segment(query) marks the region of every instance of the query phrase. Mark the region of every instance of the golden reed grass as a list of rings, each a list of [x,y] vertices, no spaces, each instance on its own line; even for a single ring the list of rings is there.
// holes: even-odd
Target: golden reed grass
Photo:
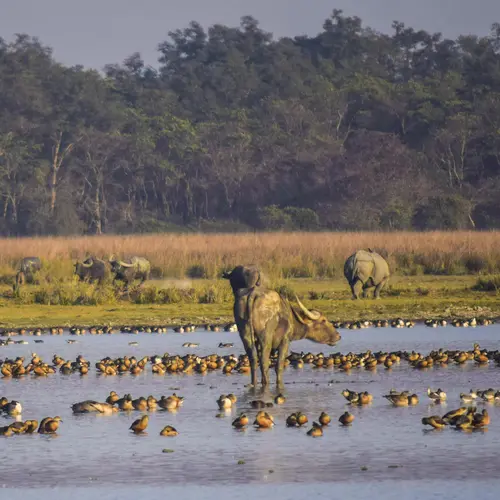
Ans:
[[[198,272],[200,276],[212,278],[220,275],[220,271],[240,263],[256,263],[274,277],[328,277],[341,276],[345,259],[357,249],[368,248],[386,251],[392,269],[396,272],[451,274],[463,272],[497,272],[500,265],[500,231],[482,232],[457,231],[451,232],[343,232],[299,233],[189,234],[112,235],[80,237],[7,238],[0,240],[0,266],[15,269],[20,258],[27,256],[38,256],[53,266],[65,262],[66,268],[70,262],[92,254],[106,259],[113,254],[121,258],[137,255],[146,257],[151,261],[155,275],[180,278]]]

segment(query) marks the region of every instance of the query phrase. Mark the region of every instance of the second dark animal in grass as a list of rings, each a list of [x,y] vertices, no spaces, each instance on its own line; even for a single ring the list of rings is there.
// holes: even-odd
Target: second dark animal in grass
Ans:
[[[80,281],[87,281],[91,283],[97,282],[100,285],[105,278],[106,274],[106,266],[105,262],[99,259],[94,256],[91,256],[82,262],[76,262],[74,272]]]
[[[109,261],[114,278],[113,282],[118,281],[124,281],[126,289],[137,279],[140,280],[140,286],[149,278],[151,267],[150,263],[146,258],[134,256],[128,261],[122,261],[111,257]]]

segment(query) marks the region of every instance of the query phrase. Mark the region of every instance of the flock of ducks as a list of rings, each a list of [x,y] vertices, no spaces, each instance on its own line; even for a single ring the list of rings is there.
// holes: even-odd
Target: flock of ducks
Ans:
[[[474,429],[483,429],[489,425],[490,419],[487,409],[483,409],[481,413],[477,412],[475,407],[471,406],[472,407],[461,407],[447,413],[442,417],[435,415],[422,418],[422,425],[429,425],[434,429],[440,430],[448,426],[454,427],[456,430],[467,431],[471,431]]]
[[[107,325],[105,326],[92,326],[88,328],[73,326],[69,328],[69,334],[78,336],[87,334],[96,335],[123,333],[129,334],[150,333],[168,333],[169,326],[128,326],[114,327]],[[416,325],[416,321],[399,318],[389,320],[385,319],[373,320],[364,320],[340,322],[332,322],[335,327],[341,329],[359,329],[371,327],[381,328],[385,327],[402,328],[411,328]],[[24,328],[5,330],[0,331],[0,337],[7,337],[8,341],[0,339],[0,346],[9,345],[15,343],[28,343],[24,340],[18,341],[12,341],[9,337],[22,336],[63,335],[65,329],[61,327],[53,327],[46,329],[39,328],[29,329]],[[423,323],[428,327],[443,327],[449,324],[455,327],[465,327],[486,326],[494,323],[494,320],[487,318],[477,318],[473,317],[461,319],[426,319]],[[179,325],[174,326],[173,330],[178,333],[190,333],[202,328],[206,331],[217,332],[223,331],[230,332],[238,332],[236,323],[227,323],[221,325],[213,324],[197,325],[193,324]]]
[[[214,353],[204,356],[189,353],[182,356],[168,353],[137,358],[133,356],[125,356],[116,358],[104,357],[93,365],[79,354],[73,362],[54,354],[51,363],[46,363],[36,353],[32,353],[31,360],[27,361],[21,356],[14,359],[7,358],[0,361],[0,372],[3,378],[19,378],[30,374],[36,377],[44,377],[58,373],[65,375],[77,374],[86,375],[94,369],[99,375],[113,376],[126,374],[139,375],[150,366],[153,374],[162,375],[182,373],[186,374],[197,373],[201,374],[218,370],[227,375],[234,373],[249,374],[251,369],[248,356],[243,354],[237,356],[233,354],[221,355]],[[493,362],[500,364],[500,350],[484,350],[476,343],[471,350],[454,350],[436,349],[425,355],[415,351],[383,351],[373,352],[369,350],[359,353],[350,352],[346,354],[338,352],[327,355],[320,353],[291,352],[285,361],[285,366],[300,369],[309,364],[315,369],[336,369],[347,372],[358,369],[373,371],[382,366],[389,371],[403,361],[408,363],[414,369],[423,370],[435,367],[445,368],[450,365],[464,365],[470,362],[481,367]],[[271,356],[271,367],[277,363],[277,352]],[[220,348],[229,346],[227,344],[219,344]]]
[[[307,435],[314,437],[319,437],[323,435],[323,429],[329,425],[332,419],[324,410],[319,416],[317,420],[312,423],[312,427],[307,431]],[[268,411],[260,410],[256,416],[253,425],[258,429],[267,429],[272,428],[275,424],[274,418]],[[309,422],[308,418],[303,412],[299,411],[291,414],[287,417],[285,422],[287,427],[302,427]],[[222,394],[217,401],[220,410],[229,410],[234,406],[237,400],[235,395],[230,394],[226,395]],[[248,417],[245,413],[241,413],[231,424],[235,429],[244,430],[249,425],[250,421]],[[339,423],[344,426],[351,425],[355,417],[347,411],[339,417]],[[273,403],[260,400],[255,400],[250,402],[251,408],[273,407]],[[286,398],[280,393],[274,399],[275,404],[280,405],[286,403]]]
[[[89,400],[76,403],[71,406],[73,414],[92,413],[109,414],[120,412],[165,410],[175,412],[182,407],[185,398],[174,393],[168,397],[162,396],[158,399],[151,396],[134,399],[129,393],[121,397],[113,390],[104,402]],[[491,423],[487,408],[478,413],[475,406],[465,406],[449,412],[442,416],[434,415],[422,418],[422,424],[439,430],[449,426],[461,431],[471,431],[475,429],[483,429]],[[11,436],[17,434],[32,434],[36,431],[41,434],[56,434],[62,419],[58,416],[43,418],[39,425],[37,420],[16,421],[6,426],[0,427],[0,436]],[[259,409],[252,424],[258,429],[269,429],[275,425],[274,417],[266,410],[261,409],[284,404],[287,398],[281,393],[274,398],[274,403],[261,400],[252,400],[250,406],[255,409]],[[472,390],[468,393],[460,393],[461,402],[483,401],[491,403],[500,400],[500,391],[491,388],[484,390]],[[393,389],[387,394],[383,395],[394,407],[413,406],[419,403],[418,396],[407,391],[397,391]],[[345,388],[341,393],[350,405],[370,405],[373,401],[373,395],[366,391],[358,392]],[[323,411],[307,432],[308,437],[322,437],[325,428],[332,422],[332,417]],[[21,402],[0,397],[0,412],[12,416],[20,416],[22,412]],[[307,415],[300,411],[290,414],[285,421],[286,427],[304,427],[309,421]],[[231,411],[237,403],[237,397],[232,394],[221,394],[216,401],[219,410]],[[135,420],[129,428],[134,434],[141,434],[146,431],[150,417],[146,414]],[[440,388],[434,390],[428,387],[426,396],[436,405],[447,401],[447,393]],[[242,413],[231,423],[235,429],[244,430],[249,426],[250,420],[246,413]],[[338,419],[341,426],[350,426],[356,417],[346,410]],[[179,434],[173,426],[167,425],[160,432],[160,436],[173,437]]]
[[[108,325],[104,326],[92,326],[88,328],[83,327],[71,326],[68,330],[70,335],[80,336],[88,334],[93,335],[100,335],[122,333],[128,334],[151,333],[161,334],[167,333],[170,327],[164,326],[128,326],[114,327]],[[15,329],[9,329],[0,331],[0,337],[28,336],[57,335],[63,335],[66,330],[62,327],[52,327],[47,329],[38,328],[30,329],[23,328]],[[174,326],[172,329],[178,333],[187,333],[194,332],[202,328],[206,331],[217,332],[223,331],[230,332],[238,332],[237,327],[235,323],[227,323],[220,325],[213,324],[197,325],[191,324]],[[4,340],[1,345],[7,345]]]
[[[347,371],[359,369],[373,370],[382,365],[386,371],[403,361],[415,369],[425,369],[470,363],[483,366],[493,361],[500,365],[500,351],[483,349],[476,342],[470,350],[454,350],[436,349],[425,355],[415,351],[372,352],[319,354],[291,352],[285,364],[298,369],[309,363],[314,369],[331,368]],[[141,357],[125,356],[116,358],[104,357],[93,365],[97,373],[103,375],[141,374],[149,364],[153,374],[164,375],[170,373],[201,373],[218,370],[225,374],[236,372],[249,374],[250,364],[247,355],[224,355],[212,354],[202,357],[190,353],[183,356],[166,354]],[[486,428],[491,421],[487,409],[477,412],[474,404],[478,402],[493,403],[500,402],[500,391],[489,388],[482,390],[471,390],[467,393],[460,393],[460,400],[465,405],[442,416],[434,415],[422,418],[422,425],[430,425],[434,429],[442,429],[448,426],[465,431]],[[72,405],[72,413],[94,413],[109,414],[134,411],[147,412],[159,409],[174,412],[182,407],[185,399],[175,393],[157,398],[151,395],[134,399],[129,393],[121,396],[112,390],[104,402],[86,400]],[[18,378],[29,375],[43,377],[54,374],[70,375],[74,373],[86,376],[92,368],[91,363],[79,354],[73,362],[54,354],[51,364],[45,362],[35,352],[26,363],[24,357],[0,360],[0,372],[4,378]],[[17,421],[0,428],[0,436],[10,436],[16,434],[56,434],[62,419],[57,416],[43,418],[39,424],[36,420]],[[258,429],[269,429],[275,425],[275,420],[269,409],[286,403],[286,398],[281,392],[270,402],[255,400],[250,403],[251,408],[259,410],[252,424]],[[418,394],[393,389],[383,396],[392,406],[401,407],[419,405]],[[340,393],[351,406],[370,405],[373,401],[373,395],[366,391],[359,392],[345,389]],[[333,419],[326,413],[322,411],[317,420],[313,421],[307,435],[320,438]],[[0,414],[19,418],[22,412],[21,402],[1,397],[0,402]],[[237,397],[233,394],[221,394],[216,402],[219,410],[226,412],[231,410],[237,405]],[[289,415],[285,422],[287,427],[302,427],[309,422],[308,417],[300,411]],[[440,388],[436,389],[427,388],[427,396],[433,404],[439,405],[447,401],[447,393]],[[135,434],[143,434],[148,427],[149,419],[147,413],[134,421],[129,429]],[[246,413],[241,413],[231,424],[236,429],[243,430],[249,426],[250,420]],[[346,411],[337,419],[342,426],[350,426],[354,420],[354,415]],[[161,430],[160,435],[172,437],[179,434],[174,427],[167,425]],[[219,344],[219,347],[229,347],[233,344]],[[276,357],[272,357],[272,364],[276,362]]]
[[[394,328],[412,328],[416,325],[416,321],[400,318],[389,320],[384,319],[374,320],[361,320],[350,322],[333,322],[334,326],[339,329],[360,329],[372,327],[379,328],[391,327]],[[466,327],[487,326],[493,324],[494,320],[487,318],[474,318],[466,318],[462,319],[458,318],[448,320],[442,319],[430,318],[423,321],[424,325],[428,327],[444,327],[449,324],[455,327]]]
[[[4,436],[9,437],[13,435],[28,434],[32,434],[36,431],[40,434],[56,434],[60,423],[63,420],[58,416],[53,417],[44,417],[39,424],[37,420],[16,421],[6,426],[0,427],[0,436]]]

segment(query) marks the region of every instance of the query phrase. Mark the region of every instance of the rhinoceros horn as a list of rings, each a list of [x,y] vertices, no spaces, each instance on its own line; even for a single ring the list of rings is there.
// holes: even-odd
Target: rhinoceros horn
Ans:
[[[296,301],[304,315],[309,319],[314,321],[320,319],[321,315],[322,314],[317,311],[309,311],[302,303],[299,299],[297,295],[295,293],[295,297]]]
[[[134,264],[130,263],[131,264],[127,263],[123,262],[124,261],[119,261],[119,265],[125,267],[130,268],[128,267],[133,267]]]

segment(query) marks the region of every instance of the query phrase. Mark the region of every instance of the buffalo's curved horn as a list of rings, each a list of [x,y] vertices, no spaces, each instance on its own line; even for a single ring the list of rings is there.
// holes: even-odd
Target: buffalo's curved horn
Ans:
[[[125,267],[132,267],[135,265],[131,263],[126,263],[122,261],[119,261],[119,265]]]
[[[93,259],[91,258],[87,259],[88,264],[87,262],[86,264],[84,260],[81,264],[84,267],[88,268],[92,267],[93,263]]]
[[[299,299],[297,295],[295,293],[295,298],[297,303],[304,314],[305,316],[311,320],[315,321],[320,319],[321,315],[322,314],[317,311],[309,311],[302,303]]]
[[[114,254],[111,254],[108,259],[109,264],[110,263],[114,262],[115,258],[114,259]]]

